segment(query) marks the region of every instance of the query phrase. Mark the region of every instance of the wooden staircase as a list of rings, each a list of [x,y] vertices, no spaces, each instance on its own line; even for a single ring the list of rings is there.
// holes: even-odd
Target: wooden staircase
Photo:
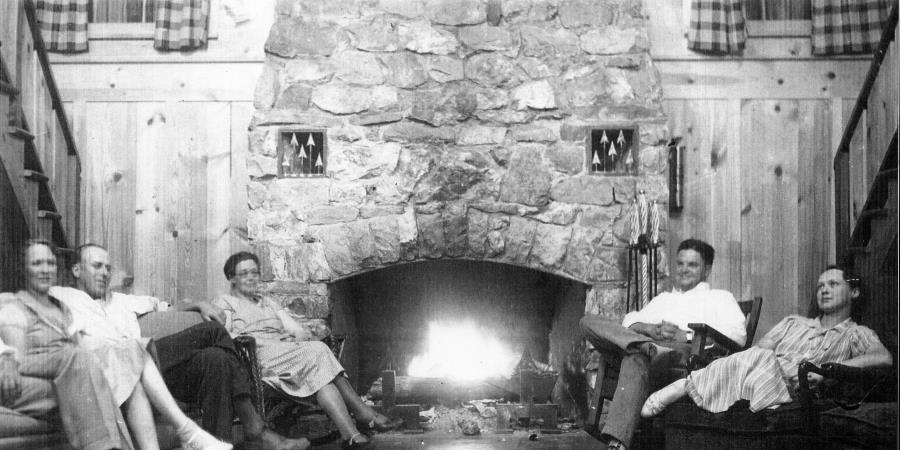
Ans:
[[[836,251],[839,261],[855,268],[862,278],[862,289],[866,300],[853,312],[858,321],[873,328],[885,342],[889,349],[896,349],[898,344],[897,312],[898,284],[898,153],[898,119],[887,105],[895,105],[900,101],[896,84],[898,51],[895,35],[898,16],[897,5],[894,5],[865,82],[844,132],[834,162],[835,175]],[[864,201],[854,201],[851,191],[865,192]]]
[[[15,288],[19,267],[18,248],[26,238],[41,238],[49,240],[59,247],[64,256],[70,254],[78,235],[81,164],[36,22],[31,0],[10,0],[0,3],[0,117],[0,213],[0,243],[2,247],[0,267],[0,290],[7,291]],[[62,260],[61,269],[66,266]]]

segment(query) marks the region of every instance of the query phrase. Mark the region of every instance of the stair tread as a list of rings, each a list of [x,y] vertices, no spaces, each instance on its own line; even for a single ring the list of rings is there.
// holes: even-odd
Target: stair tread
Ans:
[[[0,92],[7,94],[11,96],[15,96],[19,94],[19,90],[11,84],[5,81],[0,81]]]
[[[16,127],[8,127],[8,132],[11,136],[26,140],[34,140],[35,136],[32,133],[25,129],[20,127]]]
[[[38,210],[37,213],[37,217],[40,218],[45,218],[49,219],[58,220],[62,217],[60,213],[54,211],[44,210]]]
[[[38,171],[26,169],[23,172],[23,177],[29,180],[39,182],[46,182],[50,179],[43,173]]]

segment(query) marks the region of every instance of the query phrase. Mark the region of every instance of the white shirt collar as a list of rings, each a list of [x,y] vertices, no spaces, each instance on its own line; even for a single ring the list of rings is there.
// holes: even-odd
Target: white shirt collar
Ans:
[[[676,293],[687,294],[685,293],[701,292],[711,290],[708,282],[703,281],[698,283],[695,287],[685,292],[682,291],[676,287],[673,287],[673,292]]]

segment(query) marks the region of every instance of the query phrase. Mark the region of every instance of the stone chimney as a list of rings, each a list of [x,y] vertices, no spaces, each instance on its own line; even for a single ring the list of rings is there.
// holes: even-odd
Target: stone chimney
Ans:
[[[396,264],[438,259],[480,260],[528,267],[591,285],[584,310],[616,317],[624,313],[628,209],[639,189],[660,203],[663,231],[667,223],[666,122],[661,106],[660,78],[650,58],[646,15],[640,0],[280,0],[266,46],[267,58],[256,91],[248,160],[249,235],[262,260],[267,291],[306,319],[317,333],[327,333],[330,282]],[[615,174],[591,173],[590,129],[636,126],[630,167]],[[292,130],[309,130],[324,138],[323,173],[291,175],[290,159],[301,153],[287,141]],[[660,251],[660,269],[666,268],[665,251]]]

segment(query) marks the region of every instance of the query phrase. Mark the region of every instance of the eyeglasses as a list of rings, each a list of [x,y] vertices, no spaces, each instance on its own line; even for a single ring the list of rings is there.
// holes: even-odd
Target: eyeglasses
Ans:
[[[260,271],[258,270],[251,270],[247,271],[235,272],[235,276],[242,278],[246,278],[252,275],[254,275],[258,277],[260,276]]]

